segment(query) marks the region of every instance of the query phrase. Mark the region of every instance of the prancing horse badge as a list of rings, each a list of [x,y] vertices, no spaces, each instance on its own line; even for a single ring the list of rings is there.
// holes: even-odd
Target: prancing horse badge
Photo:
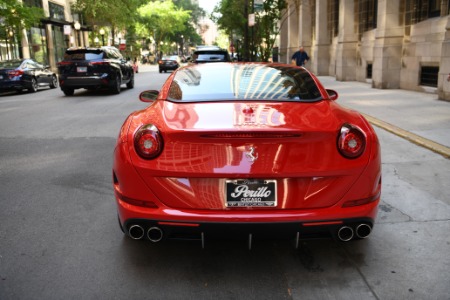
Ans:
[[[258,153],[257,155],[255,147],[251,146],[252,147],[247,148],[245,152],[245,155],[249,160],[252,163],[258,159]]]

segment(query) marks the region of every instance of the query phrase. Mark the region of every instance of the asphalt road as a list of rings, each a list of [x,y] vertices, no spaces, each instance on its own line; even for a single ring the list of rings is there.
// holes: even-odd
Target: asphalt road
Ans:
[[[196,242],[170,242],[153,244],[124,237],[118,226],[111,180],[112,152],[120,126],[130,112],[147,106],[138,100],[138,94],[145,89],[159,89],[167,74],[159,74],[154,67],[146,67],[136,77],[136,87],[131,90],[123,88],[120,95],[111,95],[100,92],[77,91],[73,97],[65,97],[60,90],[41,90],[34,94],[0,94],[0,299],[297,299],[450,299],[450,193],[448,189],[450,160],[377,128],[382,145],[383,161],[383,190],[379,216],[372,235],[367,239],[349,243],[342,243],[329,240],[301,242],[300,249],[295,250],[292,241],[254,241],[252,250],[248,251],[246,242],[207,241],[205,250]]]

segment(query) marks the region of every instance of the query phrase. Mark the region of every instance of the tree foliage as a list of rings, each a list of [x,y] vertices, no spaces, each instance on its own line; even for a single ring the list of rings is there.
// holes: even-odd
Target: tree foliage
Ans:
[[[72,5],[72,10],[75,12],[82,13],[88,23],[92,25],[110,26],[114,28],[123,29],[130,23],[130,20],[136,19],[136,12],[139,6],[146,2],[145,0],[76,0]]]
[[[245,39],[240,44],[241,57],[243,56],[251,60],[256,60],[256,52],[260,55],[261,60],[266,61],[270,58],[271,52],[280,28],[277,24],[283,17],[287,6],[286,0],[265,0],[263,4],[263,9],[259,12],[255,12],[255,24],[252,29],[248,27],[248,22],[247,15],[254,11],[251,5],[253,1],[245,0],[222,0],[215,8],[212,15],[213,19],[218,25],[224,31],[234,40],[238,40]],[[248,48],[243,46],[248,44]]]
[[[34,7],[30,7],[17,0],[2,0],[2,3],[0,5],[0,30],[5,31],[12,32],[20,36],[22,29],[27,29],[39,23],[41,19],[45,17],[44,11],[40,8]]]
[[[157,47],[162,42],[169,40],[169,37],[173,37],[176,33],[184,32],[186,22],[190,19],[190,11],[179,8],[170,0],[161,2],[157,1],[153,2],[148,2],[146,5],[142,6],[138,9],[140,28],[140,33],[149,36],[153,38]]]

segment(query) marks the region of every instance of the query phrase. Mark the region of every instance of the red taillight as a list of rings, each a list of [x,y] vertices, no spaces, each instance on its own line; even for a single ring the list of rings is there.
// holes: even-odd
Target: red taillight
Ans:
[[[12,70],[14,71],[9,71],[8,73],[10,77],[14,77],[23,75],[25,73],[21,70]]]
[[[151,159],[155,158],[162,152],[163,146],[163,142],[162,137],[158,129],[153,124],[149,124],[141,127],[135,134],[134,139],[134,143],[135,149],[139,156],[145,159]]]
[[[356,127],[349,124],[344,124],[341,128],[338,138],[338,147],[339,151],[344,157],[349,158],[356,158],[360,156],[364,151],[366,143],[366,138],[362,131]]]
[[[73,64],[71,63],[73,62],[62,61],[56,64],[59,66],[65,66]]]
[[[164,62],[161,60],[159,60],[158,63],[161,64]]]
[[[110,65],[110,63],[108,62],[103,61],[99,61],[97,62],[90,62],[89,65]]]

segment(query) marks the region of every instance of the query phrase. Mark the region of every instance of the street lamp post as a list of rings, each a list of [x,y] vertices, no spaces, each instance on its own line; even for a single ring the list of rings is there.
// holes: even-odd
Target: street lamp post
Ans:
[[[180,44],[181,48],[180,46],[181,50],[181,56],[185,55],[184,54],[184,35],[181,35],[181,46]]]
[[[102,27],[99,32],[102,37],[102,46],[106,46],[105,45],[104,39],[105,31]]]
[[[77,20],[74,24],[74,28],[76,32],[76,39],[77,41],[76,46],[80,47],[81,45],[80,46],[79,30],[81,29],[81,25]]]

